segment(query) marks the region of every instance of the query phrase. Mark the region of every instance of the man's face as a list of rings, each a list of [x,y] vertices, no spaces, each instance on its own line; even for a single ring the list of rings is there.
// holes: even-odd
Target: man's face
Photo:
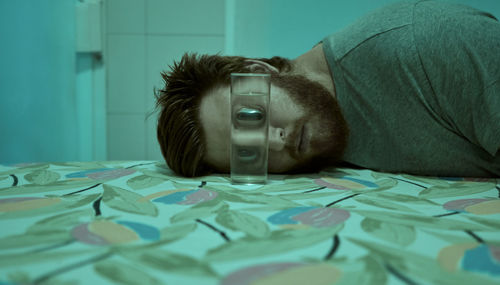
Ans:
[[[335,162],[339,161],[346,144],[348,133],[347,126],[336,101],[333,97],[324,87],[301,76],[273,75],[272,79],[270,101],[269,149],[268,170],[272,173],[279,173],[295,171],[312,171]],[[222,86],[208,92],[202,99],[200,105],[200,118],[206,139],[206,151],[205,162],[220,172],[230,172],[230,105],[230,86]]]

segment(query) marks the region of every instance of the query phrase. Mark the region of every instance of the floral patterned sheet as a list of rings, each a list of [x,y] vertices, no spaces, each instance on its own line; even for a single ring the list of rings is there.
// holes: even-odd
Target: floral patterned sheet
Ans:
[[[335,169],[312,175],[271,176],[267,185],[232,185],[227,176],[208,176],[195,179],[188,179],[176,176],[161,163],[150,161],[111,161],[0,166],[0,284],[308,284],[500,284],[500,179],[435,178],[374,172],[369,170]]]

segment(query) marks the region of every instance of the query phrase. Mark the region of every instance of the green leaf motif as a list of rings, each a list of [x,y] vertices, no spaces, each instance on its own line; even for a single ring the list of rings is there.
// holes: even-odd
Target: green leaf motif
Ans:
[[[276,208],[288,208],[293,207],[301,205],[299,204],[288,200],[281,197],[282,196],[267,195],[263,193],[250,192],[246,191],[234,191],[230,192],[223,191],[225,192],[219,192],[219,197],[225,201],[232,202],[238,202],[252,204],[259,204],[270,205]]]
[[[361,226],[364,231],[378,238],[387,242],[392,243],[398,244],[402,246],[407,246],[411,244],[415,241],[416,237],[416,233],[414,227],[384,222],[368,218],[366,218],[361,222]]]
[[[14,211],[0,212],[0,219],[15,219],[36,216],[44,214],[54,213],[68,210],[69,209],[75,209],[82,206],[91,204],[100,194],[93,194],[91,195],[74,196],[62,197],[64,198],[52,197],[34,199],[23,205],[26,208],[20,208]],[[21,206],[23,202],[19,202],[19,203]]]
[[[493,230],[500,231],[500,220],[494,216],[492,218],[482,217],[471,216],[467,216],[468,219],[473,221],[475,222],[491,228]]]
[[[269,237],[256,239],[252,237],[246,237],[223,244],[223,245],[208,251],[206,256],[207,260],[214,261],[225,261],[242,259],[254,257],[258,257],[287,252],[297,249],[313,245],[331,238],[344,227],[342,225],[338,225],[333,227],[323,228],[289,229],[273,231]]]
[[[6,284],[28,284],[31,282],[31,278],[30,278],[28,273],[24,271],[16,271],[7,274],[7,279],[12,282]]]
[[[406,204],[410,204],[433,205],[431,206],[442,205],[432,201],[419,197],[410,196],[410,195],[394,193],[389,192],[387,193],[376,193],[377,197],[381,198],[381,199],[404,203]]]
[[[250,236],[258,238],[269,236],[270,232],[269,228],[267,223],[256,217],[252,215],[236,211],[229,210],[227,211],[220,211],[216,218],[217,223],[218,223],[229,229],[236,231],[240,231],[245,233]]]
[[[424,187],[439,186],[444,187],[448,187],[450,183],[449,181],[432,177],[418,176],[402,174],[401,177],[406,180],[409,180],[418,184]]]
[[[108,206],[115,209],[122,211],[136,214],[153,216],[157,216],[158,211],[155,205],[151,202],[149,200],[143,199],[143,196],[133,192],[124,189],[119,187],[103,184],[104,192],[102,201]]]
[[[377,180],[378,179],[387,179],[385,178],[393,179],[394,174],[390,173],[388,173],[372,171],[371,174],[372,177]]]
[[[193,183],[182,183],[175,181],[171,181],[171,182],[175,189],[197,189],[201,182],[199,181],[190,181]]]
[[[31,252],[29,255],[24,252],[11,254],[4,254],[0,255],[0,268],[13,267],[24,267],[31,264],[35,264],[55,262],[54,264],[60,264],[61,260],[91,255],[102,250],[101,248],[83,248],[85,249],[70,250],[64,249],[51,251],[35,252]]]
[[[192,232],[197,228],[197,224],[193,222],[192,223],[180,224],[178,224],[164,228],[161,231],[161,240],[163,241],[172,242],[183,238]]]
[[[32,233],[28,233],[17,235],[13,235],[5,237],[0,238],[0,249],[10,249],[27,247],[48,244],[53,245],[57,243],[64,244],[72,239],[70,235],[69,231],[53,230],[49,232]]]
[[[419,280],[419,284],[423,283],[428,284],[497,284],[491,279],[482,276],[475,273],[471,273],[464,270],[463,271],[449,272],[442,268],[437,259],[422,255],[410,250],[400,250],[402,248],[392,247],[355,238],[346,238],[351,242],[365,248],[371,252],[370,255],[378,260],[382,261],[395,269],[404,276],[408,277],[412,280]],[[428,282],[421,282],[424,280]]]
[[[70,232],[72,228],[81,223],[89,221],[93,217],[93,213],[89,208],[84,210],[78,210],[70,212],[66,212],[40,220],[35,223],[28,228],[25,233],[18,235],[14,235],[0,238],[0,249],[16,248],[21,247],[25,247],[53,243],[51,244],[64,242],[72,239]]]
[[[284,194],[280,194],[280,198],[284,198],[284,199],[296,201],[297,200],[306,200],[319,199],[315,201],[323,201],[320,198],[335,196],[345,194],[344,192],[338,191],[332,191],[329,189],[323,189],[320,191],[313,192],[307,193],[298,193]],[[322,204],[321,207],[323,206]]]
[[[424,232],[437,238],[438,238],[447,243],[455,244],[466,243],[470,243],[472,238],[468,235],[464,235],[464,233],[460,231],[456,232],[444,232],[444,233],[436,229],[424,229],[423,232]]]
[[[392,210],[396,210],[404,212],[414,213],[418,211],[406,206],[402,203],[396,203],[389,201],[385,199],[381,199],[377,198],[373,195],[367,195],[365,196],[358,196],[353,199],[357,201],[364,204],[374,206],[379,208]],[[365,197],[368,196],[370,197]]]
[[[190,276],[207,277],[217,277],[217,274],[206,262],[195,259],[189,256],[154,248],[155,249],[141,250],[119,250],[118,254],[122,255],[126,258],[134,261],[140,263],[145,266],[150,267],[169,273],[176,273]]]
[[[27,234],[36,233],[44,233],[57,230],[66,231],[71,228],[82,223],[88,222],[92,220],[94,216],[94,212],[90,209],[86,209],[78,210],[55,215],[43,219],[38,221],[31,226],[27,230]],[[98,197],[92,195],[85,200],[89,204]]]
[[[50,184],[50,188],[45,185],[29,184],[12,187],[4,188],[0,189],[0,196],[17,195],[20,193],[23,193],[23,195],[27,195],[31,194],[53,192],[55,191],[72,190],[75,188],[86,188],[101,182],[97,180],[92,181],[86,180],[60,180]]]
[[[166,181],[166,179],[145,175],[140,175],[132,178],[127,181],[127,185],[133,189],[138,190],[153,187],[162,183]]]
[[[24,173],[27,173],[32,172],[38,170],[48,169],[50,166],[50,164],[45,163],[43,164],[34,164],[22,167],[16,168],[12,168],[6,171],[2,171],[1,170],[0,175],[18,175],[18,176]]]
[[[204,218],[212,215],[216,212],[222,209],[228,208],[228,205],[216,198],[207,202],[198,204],[178,213],[174,215],[170,218],[171,223],[177,223],[187,221],[192,221],[200,218]]]
[[[47,170],[37,170],[32,172],[25,175],[24,178],[31,183],[39,185],[47,185],[56,182],[60,177],[60,175],[56,172],[51,171]]]
[[[419,197],[431,199],[434,198],[446,198],[471,195],[485,192],[491,190],[495,188],[495,183],[471,182],[458,182],[456,183],[452,183],[446,186],[434,186],[424,190],[419,193]]]
[[[160,285],[164,283],[155,278],[140,270],[135,266],[116,261],[102,261],[94,265],[94,270],[100,275],[111,281],[116,282],[120,284],[129,284]]]
[[[312,181],[308,179],[309,180],[303,181],[292,182],[288,181],[284,184],[268,184],[256,189],[256,191],[269,193],[276,192],[280,192],[301,191],[305,191],[317,188],[319,186]]]
[[[388,277],[388,273],[380,262],[375,258],[369,255],[368,255],[351,262],[343,262],[339,264],[334,264],[340,267],[343,273],[341,279],[334,285],[342,285],[363,284],[367,285],[372,284],[386,284]],[[361,271],[364,274],[360,274]]]
[[[415,214],[406,214],[394,212],[375,211],[352,209],[350,209],[350,212],[354,212],[368,218],[374,219],[383,222],[408,226],[429,228],[447,230],[474,230],[493,231],[489,227],[478,224],[450,218],[440,218]]]
[[[393,188],[397,185],[398,185],[398,181],[391,178],[384,178],[386,179],[382,179],[374,181],[374,183],[378,185],[378,188],[374,189],[373,191],[379,192],[380,191],[384,191]]]
[[[94,161],[86,162],[82,161],[80,162],[77,161],[73,162],[60,162],[50,163],[53,165],[63,167],[68,167],[74,169],[81,169],[79,170],[88,169],[86,170],[93,169],[97,169],[104,168],[108,167],[103,163],[99,162],[92,162]]]

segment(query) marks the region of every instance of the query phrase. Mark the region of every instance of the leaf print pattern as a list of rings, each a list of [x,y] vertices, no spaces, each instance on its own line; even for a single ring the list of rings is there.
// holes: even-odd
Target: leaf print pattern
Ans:
[[[90,223],[79,225],[72,230],[72,236],[79,241],[87,244],[102,245],[119,244],[128,243],[140,240],[144,240],[155,241],[159,239],[160,235],[159,230],[146,224],[128,221],[115,221],[97,220]]]
[[[138,284],[306,284],[310,285],[331,284],[499,284],[500,277],[500,180],[453,177],[426,177],[378,172],[364,169],[328,169],[316,174],[298,175],[270,175],[266,185],[232,185],[226,175],[216,175],[194,178],[178,177],[161,163],[150,161],[110,161],[25,164],[0,167],[0,284]]]
[[[286,226],[295,225],[306,225],[319,228],[333,226],[341,223],[348,219],[350,215],[349,212],[341,209],[329,208],[303,207],[298,207],[281,211],[269,217],[268,221],[276,225]]]
[[[493,199],[463,199],[450,201],[444,204],[443,207],[448,210],[453,211],[465,212],[472,213],[478,215],[487,215],[496,214],[500,213],[500,199]]]

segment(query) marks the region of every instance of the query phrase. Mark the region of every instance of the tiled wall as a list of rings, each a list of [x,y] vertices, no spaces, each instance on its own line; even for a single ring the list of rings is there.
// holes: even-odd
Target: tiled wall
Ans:
[[[224,40],[225,0],[105,0],[106,10],[106,53],[105,57],[107,70],[107,160],[162,160],[156,137],[156,116],[146,117],[154,109],[154,88],[160,88],[162,83],[160,72],[167,69],[169,64],[181,57],[184,52],[215,53],[224,52]]]

